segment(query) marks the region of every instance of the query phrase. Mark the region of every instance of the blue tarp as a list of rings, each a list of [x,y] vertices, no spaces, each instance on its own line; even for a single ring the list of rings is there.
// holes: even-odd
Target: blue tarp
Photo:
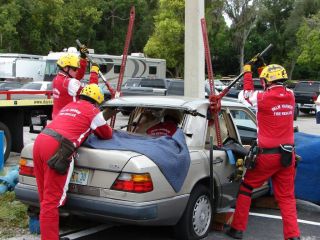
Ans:
[[[172,137],[166,136],[158,137],[140,136],[127,133],[128,132],[114,130],[112,139],[108,140],[102,140],[91,134],[85,143],[85,146],[98,149],[121,150],[138,152],[150,158],[159,168],[170,184],[176,192],[180,191],[190,166],[190,157],[188,148],[186,144],[184,134],[182,130],[178,129]]]
[[[312,202],[319,204],[320,202],[320,147],[320,136],[297,132],[295,135],[295,141],[296,153],[302,157],[302,161],[298,164],[295,182],[295,190],[296,198]]]

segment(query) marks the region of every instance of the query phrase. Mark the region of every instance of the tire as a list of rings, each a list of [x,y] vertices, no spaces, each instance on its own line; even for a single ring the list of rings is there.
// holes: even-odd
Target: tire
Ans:
[[[300,109],[301,112],[305,114],[309,114],[311,110],[309,109]]]
[[[3,146],[4,162],[6,161],[9,156],[11,149],[12,143],[12,139],[11,134],[9,129],[6,125],[1,122],[0,123],[0,131],[1,129],[4,133]]]
[[[210,229],[212,218],[212,211],[213,207],[211,205],[209,190],[205,186],[201,185],[197,185],[192,191],[186,208],[181,218],[175,227],[174,227],[176,239],[185,240],[196,240],[201,239],[207,236]]]

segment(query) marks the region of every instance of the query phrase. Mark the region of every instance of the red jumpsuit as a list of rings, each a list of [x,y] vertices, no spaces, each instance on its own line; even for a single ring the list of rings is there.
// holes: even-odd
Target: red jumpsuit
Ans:
[[[166,122],[161,122],[151,127],[146,131],[148,135],[157,136],[171,136],[176,132],[177,128],[177,124],[172,121],[164,121]]]
[[[296,204],[294,193],[295,161],[295,157],[293,153],[292,165],[288,167],[283,167],[280,162],[280,153],[273,154],[258,154],[256,161],[256,167],[253,169],[248,169],[240,186],[239,193],[236,204],[236,208],[232,225],[234,229],[243,231],[246,229],[251,201],[252,190],[261,186],[267,180],[271,177],[275,196],[280,208],[283,222],[283,231],[285,239],[300,236],[299,228],[297,221]],[[272,85],[262,92],[253,92],[252,73],[249,72],[244,74],[244,83],[245,97],[251,104],[257,108],[257,139],[259,148],[277,148],[281,144],[294,144],[294,137],[293,122],[295,102],[293,92],[281,85]]]
[[[40,205],[40,227],[42,240],[59,240],[59,213],[58,208],[65,203],[68,186],[73,170],[73,159],[67,173],[63,175],[59,174],[48,166],[47,162],[53,155],[59,146],[59,142],[54,138],[41,132],[36,139],[34,145],[33,153],[35,174],[38,188]],[[81,144],[92,131],[99,137],[103,139],[110,139],[112,136],[112,129],[107,125],[102,113],[96,106],[85,100],[79,100],[76,102],[72,102],[65,106],[51,123],[47,127],[57,132],[72,142],[78,148]]]
[[[53,106],[52,119],[54,119],[62,108],[69,103],[73,101],[74,103],[78,98],[79,94],[83,87],[80,81],[83,77],[85,73],[87,62],[85,59],[80,58],[80,67],[77,71],[76,78],[71,78],[64,72],[60,71],[53,81]],[[91,72],[90,79],[89,83],[93,83],[98,84],[98,76],[96,72]]]

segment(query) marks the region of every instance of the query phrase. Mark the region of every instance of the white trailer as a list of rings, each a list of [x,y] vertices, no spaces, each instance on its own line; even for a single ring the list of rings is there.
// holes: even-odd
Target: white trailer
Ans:
[[[145,77],[148,78],[166,78],[166,60],[162,59],[146,58],[143,53],[133,53],[127,57],[127,61],[123,81],[124,82],[129,78]],[[99,64],[100,70],[108,81],[111,83],[117,83],[120,71],[122,59],[122,56],[118,56],[105,54],[90,54],[94,61]]]
[[[45,60],[43,60],[43,56],[39,55],[21,54],[15,53],[4,53],[0,55],[0,80],[11,80],[23,82],[34,81],[42,81],[44,77]]]
[[[146,58],[142,53],[132,53],[127,59],[126,67],[123,82],[124,82],[129,78],[139,77],[158,78],[165,78],[166,74],[166,61],[163,59]],[[117,83],[120,71],[121,66],[122,56],[111,55],[105,54],[92,54],[93,50],[89,49],[90,55],[96,63],[98,63],[100,67],[100,70],[108,81],[111,83]],[[69,52],[73,52],[79,54],[74,47],[70,47],[63,52],[51,52],[45,57],[46,61],[46,64],[44,80],[49,81],[53,79],[56,75],[58,70],[56,63],[59,58],[65,54]],[[88,66],[84,79],[87,80],[89,79],[89,74],[90,66]]]

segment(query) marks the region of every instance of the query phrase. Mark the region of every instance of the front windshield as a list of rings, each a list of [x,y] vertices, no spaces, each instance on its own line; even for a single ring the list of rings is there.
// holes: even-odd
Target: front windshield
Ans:
[[[58,66],[57,68],[56,60],[46,60],[45,76],[46,75],[56,75],[58,71]]]

